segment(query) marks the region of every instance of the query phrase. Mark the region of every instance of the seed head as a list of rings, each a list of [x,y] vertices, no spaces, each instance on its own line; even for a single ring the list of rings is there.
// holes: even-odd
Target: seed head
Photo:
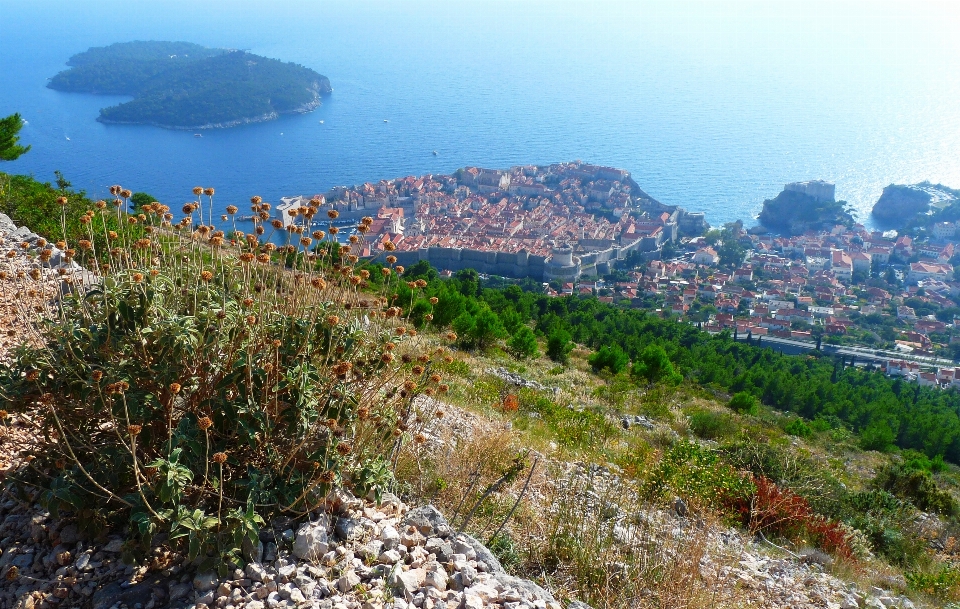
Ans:
[[[353,448],[350,443],[341,442],[337,445],[336,450],[341,456],[345,456],[351,452]]]
[[[174,382],[169,385],[169,389],[172,394],[179,394],[181,390],[181,385],[178,383]]]
[[[68,201],[67,197],[63,196],[59,196],[56,200],[59,206],[66,206],[68,202]]]
[[[212,196],[216,193],[215,192],[214,188],[210,187],[204,189],[203,193],[208,196]]]
[[[137,424],[132,424],[127,427],[128,434],[132,436],[136,436],[140,434],[142,430],[142,426]]]
[[[385,241],[383,244],[383,248],[384,250],[389,252],[397,250],[396,249],[396,245],[391,241]]]
[[[336,235],[339,231],[339,228],[335,226],[330,226],[328,229],[330,234]]]
[[[192,189],[193,194],[198,196],[203,193],[203,188],[199,186],[197,186]]]
[[[327,214],[330,219],[335,219],[339,216],[339,212],[335,209],[331,209],[327,211]]]
[[[335,479],[335,473],[332,471],[326,471],[321,474],[319,478],[320,482],[327,484],[332,483]]]
[[[259,205],[262,201],[262,197],[258,196],[254,196],[250,198],[251,202],[251,203],[255,205]]]
[[[419,365],[412,367],[412,373],[415,375],[422,375],[424,372],[424,367]]]
[[[212,456],[212,460],[216,463],[221,465],[227,461],[227,455],[223,452],[217,452]]]
[[[197,422],[199,428],[204,431],[208,429],[213,425],[213,421],[209,417],[205,416],[201,418]]]
[[[335,315],[331,315],[326,318],[326,321],[327,325],[331,326],[335,326],[339,324],[341,319],[337,316]]]
[[[145,276],[141,273],[138,272],[133,274],[132,278],[135,283],[142,283],[144,277]]]
[[[200,277],[204,282],[208,282],[212,280],[213,276],[212,272],[208,270],[205,270],[201,272]]]
[[[392,353],[386,352],[381,357],[381,361],[388,364],[392,362],[394,360],[394,356]]]

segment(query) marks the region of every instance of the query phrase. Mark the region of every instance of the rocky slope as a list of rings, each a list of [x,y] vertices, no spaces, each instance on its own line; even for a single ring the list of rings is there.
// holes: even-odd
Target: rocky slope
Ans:
[[[940,209],[952,204],[959,199],[958,192],[941,185],[934,185],[927,182],[911,185],[900,185],[892,184],[884,188],[880,197],[871,212],[876,219],[892,226],[903,227],[914,221],[920,220],[922,216],[929,214],[933,208]]]

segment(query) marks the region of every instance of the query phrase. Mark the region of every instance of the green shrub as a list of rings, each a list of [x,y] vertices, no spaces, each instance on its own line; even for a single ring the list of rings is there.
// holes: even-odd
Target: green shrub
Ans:
[[[727,437],[733,435],[739,427],[731,415],[727,413],[713,411],[705,409],[698,409],[691,413],[689,419],[690,429],[699,437],[711,440],[715,440]]]
[[[565,365],[568,361],[570,352],[574,346],[571,340],[571,335],[564,330],[557,328],[549,334],[547,344],[547,356],[552,360]]]
[[[947,516],[952,516],[958,514],[958,503],[950,493],[939,488],[930,472],[922,469],[916,469],[904,464],[891,464],[882,469],[872,482],[873,487],[882,490],[887,491],[898,497],[908,500],[919,509],[928,512],[934,512]]]
[[[810,438],[813,434],[813,429],[801,419],[795,418],[786,423],[783,427],[784,432],[790,435],[805,438]]]
[[[739,392],[732,397],[728,404],[731,409],[742,414],[747,414],[756,416],[759,412],[759,403],[756,397],[747,392]]]
[[[644,380],[650,383],[661,382],[671,385],[678,385],[684,379],[676,370],[662,346],[658,345],[648,345],[639,355],[631,370],[631,376],[639,380]]]
[[[926,542],[912,533],[905,525],[913,519],[910,506],[888,492],[880,490],[847,494],[838,508],[838,515],[848,525],[858,530],[867,538],[873,551],[895,565],[906,568],[915,568],[927,559]]]
[[[537,340],[532,329],[525,325],[521,325],[507,342],[507,349],[516,359],[535,358],[540,356]]]
[[[928,571],[919,570],[906,573],[905,578],[910,588],[931,596],[941,601],[960,600],[960,569],[951,565],[943,565],[939,569]]]
[[[755,488],[750,480],[721,458],[721,453],[706,448],[694,443],[684,441],[676,444],[666,452],[657,467],[651,472],[643,491],[650,499],[667,498],[671,493],[704,506],[719,510],[732,519],[737,519],[741,515],[730,510],[736,505],[753,495]]]
[[[618,345],[608,346],[605,345],[588,357],[588,362],[595,373],[606,370],[615,375],[625,370],[629,362],[629,357]]]
[[[278,514],[303,515],[321,503],[331,488],[342,485],[361,495],[380,492],[392,482],[388,456],[399,445],[417,393],[447,389],[418,360],[420,339],[410,337],[394,308],[383,310],[379,296],[360,293],[366,271],[352,270],[343,249],[337,258],[300,256],[301,266],[287,271],[269,261],[276,246],[251,238],[232,248],[221,234],[202,227],[194,232],[163,220],[164,208],[145,210],[155,239],[131,241],[127,231],[109,239],[111,266],[102,268],[99,286],[63,298],[59,314],[41,323],[42,344],[21,346],[13,362],[0,368],[0,394],[14,412],[28,413],[46,441],[28,452],[29,467],[7,480],[40,489],[44,505],[53,513],[70,509],[82,519],[106,518],[129,523],[145,544],[158,532],[183,543],[191,558],[225,556],[224,567],[235,558],[242,538],[255,539],[260,523]],[[77,261],[89,268],[91,252],[83,251]],[[310,241],[288,249],[304,253]],[[435,351],[423,363],[443,357]]]

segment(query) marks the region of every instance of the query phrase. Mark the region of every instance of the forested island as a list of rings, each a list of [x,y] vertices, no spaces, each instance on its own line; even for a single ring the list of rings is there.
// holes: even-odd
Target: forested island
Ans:
[[[176,129],[197,129],[222,128],[276,119],[280,114],[309,112],[321,104],[321,96],[333,91],[326,77],[306,67],[237,50],[209,48],[185,42],[135,41],[93,48],[73,56],[67,63],[70,67],[51,78],[48,87],[59,91],[133,96],[131,101],[101,109],[98,120],[105,123],[128,124],[145,124]]]

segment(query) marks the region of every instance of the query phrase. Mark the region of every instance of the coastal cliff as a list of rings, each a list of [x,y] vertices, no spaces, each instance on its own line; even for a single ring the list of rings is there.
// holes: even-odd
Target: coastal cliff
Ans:
[[[880,197],[872,210],[873,217],[879,221],[900,228],[912,224],[925,225],[943,218],[937,218],[960,200],[960,191],[954,190],[939,184],[933,185],[929,181],[911,185],[892,184],[884,188]]]
[[[819,230],[839,224],[850,226],[853,222],[853,218],[845,208],[845,202],[834,200],[834,185],[829,182],[817,181],[793,183],[785,185],[784,190],[774,199],[765,200],[758,220],[763,227],[774,231],[792,235],[798,235],[810,230]]]

